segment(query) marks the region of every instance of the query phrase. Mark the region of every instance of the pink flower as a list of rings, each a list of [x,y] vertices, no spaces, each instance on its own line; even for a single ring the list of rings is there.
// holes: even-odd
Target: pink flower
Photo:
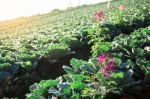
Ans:
[[[101,68],[100,70],[104,76],[109,77],[111,77],[110,73],[108,73],[110,72],[105,70],[107,69]]]
[[[120,5],[119,8],[120,11],[122,11],[126,9],[126,6],[124,5]]]
[[[111,58],[109,59],[106,58],[108,58],[108,54],[103,54],[99,56],[99,61],[102,62],[106,61],[105,65],[104,63],[103,66],[100,70],[100,71],[103,75],[107,77],[111,77],[111,73],[116,69],[116,64],[115,60]],[[107,61],[105,60],[107,59]]]
[[[99,56],[98,59],[99,62],[102,62],[106,61],[106,60],[108,56],[107,54],[103,54]]]
[[[101,10],[100,11],[95,13],[94,16],[94,18],[98,20],[99,21],[100,21],[104,20],[105,16],[105,12]]]

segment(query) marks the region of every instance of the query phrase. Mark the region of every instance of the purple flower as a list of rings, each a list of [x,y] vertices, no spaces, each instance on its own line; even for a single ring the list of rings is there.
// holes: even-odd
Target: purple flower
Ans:
[[[100,71],[103,75],[107,77],[111,77],[111,72],[115,70],[116,68],[116,64],[114,60],[112,58],[111,61],[104,65],[100,70]]]
[[[110,71],[114,71],[116,68],[116,64],[114,60],[111,60],[109,63],[104,66],[104,68],[105,68]]]

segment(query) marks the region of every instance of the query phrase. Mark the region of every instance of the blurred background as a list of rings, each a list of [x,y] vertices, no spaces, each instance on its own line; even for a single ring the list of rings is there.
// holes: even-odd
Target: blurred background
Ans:
[[[94,4],[96,3],[108,1],[109,0],[0,0],[0,21],[5,20],[11,19],[23,16],[30,16],[32,15],[45,13],[49,12],[54,9],[65,9],[69,7],[82,6],[80,5],[90,4]]]

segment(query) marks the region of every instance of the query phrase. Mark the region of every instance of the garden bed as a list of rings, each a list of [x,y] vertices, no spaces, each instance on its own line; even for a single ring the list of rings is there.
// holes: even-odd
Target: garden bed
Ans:
[[[39,59],[38,65],[36,69],[28,72],[25,71],[24,68],[20,68],[17,74],[15,74],[12,78],[11,75],[5,76],[5,78],[3,78],[3,82],[7,82],[1,86],[0,89],[0,98],[3,97],[7,97],[12,98],[19,97],[20,99],[24,99],[27,92],[29,92],[29,86],[33,84],[34,82],[38,82],[44,79],[53,79],[59,76],[64,74],[64,72],[62,66],[65,65],[69,65],[69,62],[71,58],[83,59],[87,60],[91,56],[90,53],[90,46],[86,45],[87,46],[84,46],[75,50],[71,54],[56,60],[51,60],[47,58],[43,58]]]

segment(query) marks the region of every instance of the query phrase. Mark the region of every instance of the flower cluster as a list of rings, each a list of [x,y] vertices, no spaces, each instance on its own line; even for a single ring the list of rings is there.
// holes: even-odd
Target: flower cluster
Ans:
[[[112,58],[107,54],[103,54],[99,56],[98,59],[98,61],[101,65],[102,63],[102,69],[101,67],[100,72],[103,72],[101,73],[105,75],[103,76],[110,77],[111,77],[111,73],[116,69],[116,66],[117,68],[115,60]]]
[[[103,21],[105,18],[105,12],[102,10],[99,11],[94,14],[94,18],[99,21]]]
[[[120,5],[119,8],[120,11],[122,11],[126,9],[126,6],[124,5]]]

